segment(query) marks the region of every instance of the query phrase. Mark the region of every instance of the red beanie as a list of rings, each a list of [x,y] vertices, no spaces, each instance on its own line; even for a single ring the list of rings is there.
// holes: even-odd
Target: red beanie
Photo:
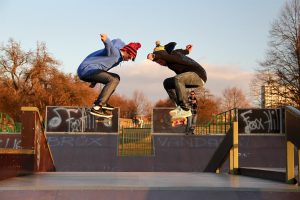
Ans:
[[[141,44],[139,43],[130,43],[126,45],[122,48],[120,49],[124,51],[125,51],[130,54],[133,58],[132,60],[134,61],[137,54],[137,50],[141,47]]]

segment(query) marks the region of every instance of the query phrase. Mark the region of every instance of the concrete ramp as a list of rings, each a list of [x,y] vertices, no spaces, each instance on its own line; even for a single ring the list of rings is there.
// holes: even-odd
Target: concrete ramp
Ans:
[[[112,199],[129,200],[164,200],[168,199],[177,200],[201,199],[218,200],[237,200],[241,199],[246,200],[256,200],[265,199],[280,200],[284,199],[295,200],[300,198],[300,188],[296,186],[272,181],[249,177],[228,175],[229,174],[196,173],[174,172],[169,173],[161,172],[49,172],[47,173],[39,173],[27,176],[11,178],[0,182],[0,199],[3,200],[23,200],[30,199],[53,200],[65,199],[80,200],[84,199],[95,200],[108,200]]]

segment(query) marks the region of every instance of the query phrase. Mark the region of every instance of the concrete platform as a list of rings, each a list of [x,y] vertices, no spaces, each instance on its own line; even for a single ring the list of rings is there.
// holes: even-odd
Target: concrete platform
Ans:
[[[300,199],[300,187],[272,181],[255,178],[240,176],[236,176],[225,174],[201,173],[167,172],[54,172],[52,173],[38,173],[33,175],[13,178],[5,180],[0,182],[0,200],[36,199],[43,200],[48,200],[69,199],[76,200],[87,199],[108,200],[112,199],[129,200],[164,200],[168,199],[177,200],[181,199],[185,200],[192,199],[207,199],[211,200],[220,199],[224,200],[228,199],[233,200],[245,199],[243,200],[264,199],[281,200],[283,199],[296,200]]]

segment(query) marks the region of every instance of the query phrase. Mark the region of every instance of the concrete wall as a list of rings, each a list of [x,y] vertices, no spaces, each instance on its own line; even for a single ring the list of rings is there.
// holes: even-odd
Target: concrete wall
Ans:
[[[118,156],[118,134],[69,134],[47,134],[48,138],[57,171],[149,171],[198,172],[203,170],[214,152],[222,140],[224,136],[219,135],[211,136],[188,136],[177,134],[166,134],[154,135],[154,151],[155,155],[151,156],[125,157]],[[281,168],[285,167],[285,139],[283,135],[240,135],[239,140],[239,154],[240,166],[245,167],[264,167]],[[17,148],[21,139],[19,134],[0,134],[0,148]],[[228,170],[228,161],[224,164],[223,171]]]

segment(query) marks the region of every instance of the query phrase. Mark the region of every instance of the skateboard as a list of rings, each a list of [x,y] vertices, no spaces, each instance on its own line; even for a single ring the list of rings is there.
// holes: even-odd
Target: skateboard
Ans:
[[[107,126],[111,126],[112,124],[112,119],[113,115],[112,110],[105,110],[103,111],[107,114],[112,116],[98,116],[91,113],[91,116],[92,114],[95,118],[95,121],[98,123],[102,123]]]
[[[110,127],[112,124],[112,117],[106,118],[108,117],[103,117],[95,116],[95,119],[96,123],[102,123],[106,126]]]
[[[172,127],[185,126],[187,125],[187,118],[185,117],[183,118],[171,118],[171,123]]]

